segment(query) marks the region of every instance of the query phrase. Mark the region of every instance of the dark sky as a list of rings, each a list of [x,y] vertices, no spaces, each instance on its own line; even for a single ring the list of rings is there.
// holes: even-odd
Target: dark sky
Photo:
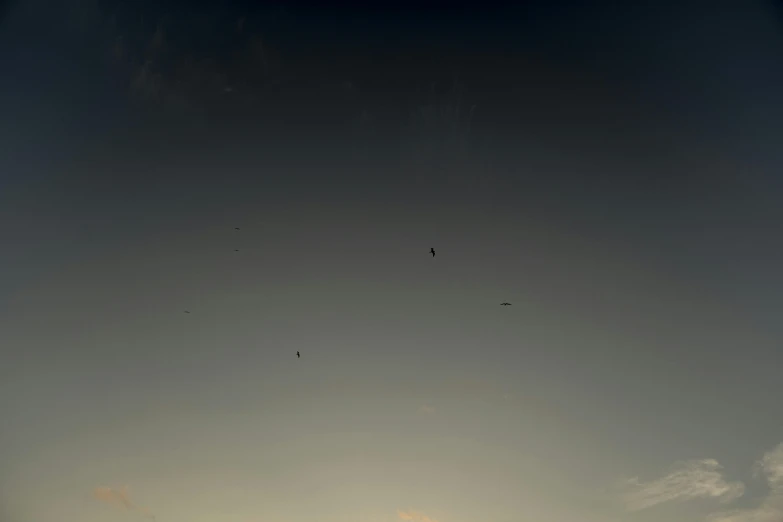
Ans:
[[[0,518],[14,522],[96,522],[153,516],[160,521],[562,521],[780,522],[783,518],[782,322],[783,197],[783,8],[769,1],[351,3],[19,0],[0,7]]]

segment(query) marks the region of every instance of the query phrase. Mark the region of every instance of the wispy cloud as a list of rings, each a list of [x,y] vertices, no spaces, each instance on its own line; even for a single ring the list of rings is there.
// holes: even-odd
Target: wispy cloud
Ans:
[[[757,462],[756,468],[756,472],[765,476],[770,488],[776,492],[783,493],[783,442],[772,450],[768,452]]]
[[[434,407],[427,404],[424,404],[419,407],[418,412],[421,414],[432,414],[436,411]]]
[[[135,511],[152,520],[155,520],[155,516],[147,509],[137,505],[130,500],[127,486],[119,490],[107,487],[98,487],[93,492],[96,498],[105,502],[121,506],[130,511]]]
[[[713,514],[708,517],[708,522],[778,522],[783,521],[783,443],[765,454],[755,465],[755,476],[763,475],[770,489],[768,496],[764,499],[758,507],[750,509],[726,511]]]
[[[398,518],[401,520],[413,522],[438,522],[437,520],[429,517],[422,513],[415,511],[406,511],[398,510]]]
[[[695,499],[713,498],[725,503],[741,497],[746,489],[742,482],[728,482],[723,477],[720,464],[713,459],[687,461],[680,464],[669,474],[661,478],[648,482],[640,482],[636,477],[625,482],[627,490],[624,496],[624,500],[628,510],[635,511],[643,510],[664,503],[685,501]]]
[[[739,482],[727,482],[720,473],[721,467],[716,460],[709,459],[698,461],[689,461],[682,464],[675,471],[664,477],[644,484],[635,479],[626,482],[627,492],[624,499],[629,510],[636,511],[648,508],[661,503],[699,498],[715,498],[725,503],[739,498],[744,492],[744,485]],[[765,478],[770,491],[756,508],[727,510],[709,514],[706,522],[783,522],[783,442],[763,455],[754,465],[754,476]]]

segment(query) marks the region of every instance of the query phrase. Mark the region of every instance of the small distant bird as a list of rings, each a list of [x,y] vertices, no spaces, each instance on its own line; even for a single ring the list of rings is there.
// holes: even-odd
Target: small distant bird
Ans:
[[[190,312],[186,310],[185,309],[184,313],[189,314],[190,314]]]
[[[500,306],[511,306],[511,303],[505,302],[500,304],[502,305]]]
[[[430,253],[431,253],[433,258],[435,257],[435,253],[434,248],[431,248]]]
[[[300,358],[300,353],[301,352],[297,351],[297,358]]]
[[[239,227],[235,227],[235,230],[240,230],[240,228]]]
[[[239,250],[237,249],[233,250],[236,252],[239,252]]]

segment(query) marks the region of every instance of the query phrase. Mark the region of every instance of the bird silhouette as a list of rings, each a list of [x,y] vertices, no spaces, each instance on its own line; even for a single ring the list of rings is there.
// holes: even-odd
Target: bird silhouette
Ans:
[[[511,306],[511,303],[505,302],[500,304],[502,305],[500,306]]]
[[[297,358],[300,358],[300,353],[301,352],[297,351]]]
[[[431,248],[430,253],[431,253],[433,258],[435,257],[435,253],[434,248]]]
[[[240,228],[239,227],[235,227],[235,230],[240,230]]]
[[[237,249],[233,250],[236,252],[239,252],[239,250]]]
[[[184,313],[189,314],[190,314],[190,312],[186,310],[185,309]]]

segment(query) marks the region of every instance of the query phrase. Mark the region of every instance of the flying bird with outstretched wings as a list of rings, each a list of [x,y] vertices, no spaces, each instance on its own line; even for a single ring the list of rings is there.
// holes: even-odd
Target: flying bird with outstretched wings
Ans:
[[[297,351],[297,358],[300,358],[300,353],[301,352]]]
[[[434,248],[431,248],[430,253],[431,253],[433,258],[435,257],[435,253]]]
[[[502,305],[500,306],[511,306],[511,303],[505,302],[500,304]]]

